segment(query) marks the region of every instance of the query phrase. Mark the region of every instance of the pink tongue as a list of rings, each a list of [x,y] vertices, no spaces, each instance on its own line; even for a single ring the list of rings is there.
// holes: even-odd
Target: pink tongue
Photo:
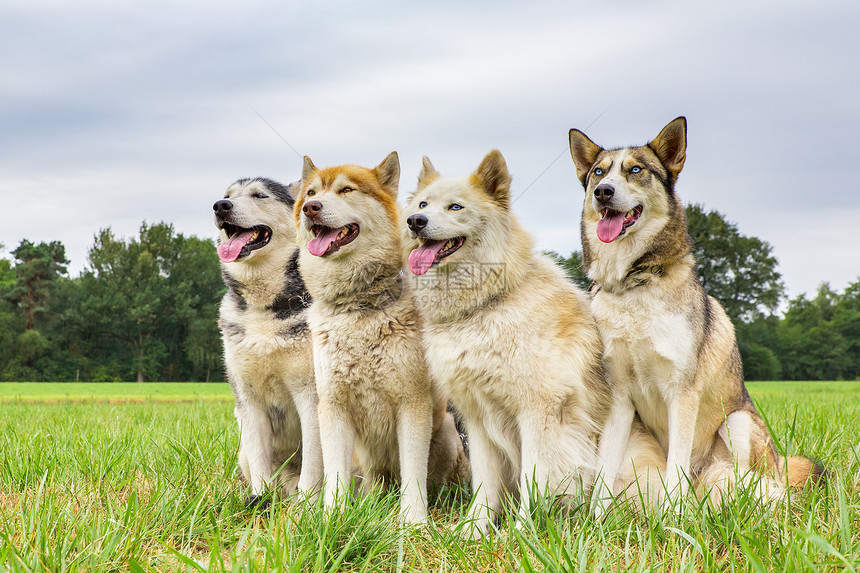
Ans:
[[[438,254],[446,244],[447,240],[432,241],[428,240],[421,246],[413,250],[409,255],[408,262],[410,270],[416,275],[423,275],[429,270],[435,261]]]
[[[619,213],[612,215],[608,215],[598,221],[597,226],[597,234],[599,239],[605,243],[610,243],[616,239],[621,233],[623,229],[624,219],[624,214],[619,212]]]
[[[253,229],[233,236],[218,245],[217,250],[220,260],[224,262],[233,262],[238,258],[242,249],[251,239],[254,234]]]
[[[315,256],[322,256],[326,254],[330,248],[332,244],[336,239],[342,228],[335,228],[321,233],[308,242],[308,251]]]

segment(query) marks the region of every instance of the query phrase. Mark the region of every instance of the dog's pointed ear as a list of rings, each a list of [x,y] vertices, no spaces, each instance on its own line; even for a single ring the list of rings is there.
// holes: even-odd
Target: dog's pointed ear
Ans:
[[[571,157],[575,165],[578,177],[585,188],[586,182],[587,175],[595,161],[602,148],[593,142],[581,131],[577,129],[571,129],[569,133],[569,144]]]
[[[299,179],[288,184],[286,188],[287,193],[292,200],[296,201],[301,193],[303,185],[303,180]]]
[[[440,177],[440,175],[433,165],[429,158],[425,155],[422,160],[422,168],[418,176],[418,189],[422,189]]]
[[[318,170],[308,156],[304,156],[303,160],[302,177],[302,185],[308,182],[312,174]]]
[[[509,209],[510,197],[510,191],[511,177],[502,154],[497,150],[492,150],[487,154],[471,177],[472,181],[486,192],[494,201],[505,209]]]
[[[400,174],[400,170],[399,157],[396,151],[393,151],[378,165],[372,170],[378,181],[389,194],[396,198],[399,184]]]
[[[673,183],[682,169],[686,158],[686,136],[687,124],[684,116],[680,116],[665,126],[655,139],[648,144],[669,172]]]

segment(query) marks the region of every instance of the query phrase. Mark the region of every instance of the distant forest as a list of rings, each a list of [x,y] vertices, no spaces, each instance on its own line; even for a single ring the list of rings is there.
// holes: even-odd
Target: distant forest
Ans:
[[[99,231],[89,252],[87,268],[77,277],[69,277],[64,244],[57,242],[35,244],[25,239],[10,253],[13,260],[0,259],[0,381],[224,381],[220,334],[217,325],[218,305],[225,290],[213,241],[177,233],[170,224],[142,224],[138,237],[120,241],[109,228]],[[801,295],[785,303],[785,289],[771,245],[759,238],[743,236],[722,214],[693,205],[686,208],[700,278],[709,294],[720,300],[736,327],[747,380],[860,380],[860,277],[839,294],[824,282],[813,296]],[[578,251],[566,257],[548,252],[578,285],[588,287]]]

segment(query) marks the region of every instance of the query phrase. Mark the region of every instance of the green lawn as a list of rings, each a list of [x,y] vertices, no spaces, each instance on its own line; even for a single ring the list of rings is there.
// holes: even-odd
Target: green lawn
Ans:
[[[0,403],[17,402],[40,402],[44,403],[65,402],[134,402],[219,401],[232,401],[233,397],[229,384],[224,383],[45,383],[21,382],[23,383],[0,383]]]
[[[608,570],[737,571],[857,570],[860,561],[860,382],[766,383],[749,383],[750,392],[771,424],[779,445],[823,461],[832,472],[828,486],[796,491],[777,508],[764,508],[743,494],[720,512],[699,507],[680,517],[643,516],[621,507],[599,523],[582,513],[535,512],[533,523],[516,530],[509,515],[496,536],[478,543],[461,541],[452,528],[467,507],[459,490],[448,490],[433,498],[433,525],[415,530],[396,526],[396,495],[376,495],[354,500],[343,513],[325,520],[319,506],[294,499],[278,501],[271,511],[260,514],[243,509],[244,487],[236,481],[235,462],[238,437],[228,384],[0,384],[0,571],[337,571],[541,571]]]

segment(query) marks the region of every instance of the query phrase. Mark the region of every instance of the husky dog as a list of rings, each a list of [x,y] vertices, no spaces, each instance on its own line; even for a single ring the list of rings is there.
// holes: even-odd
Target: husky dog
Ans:
[[[400,170],[397,153],[392,153],[373,169],[349,165],[318,170],[306,156],[303,171],[303,187],[294,209],[301,254],[298,263],[314,301],[307,317],[312,332],[325,478],[325,506],[334,506],[337,495],[347,492],[352,458],[355,452],[360,472],[369,483],[400,478],[402,515],[409,522],[423,522],[426,518],[428,459],[430,476],[441,483],[467,472],[467,461],[451,414],[446,411],[446,401],[430,381],[421,342],[421,322],[408,283],[402,278],[402,254],[398,229],[399,215],[396,199]]]
[[[245,501],[248,506],[264,501],[263,493],[275,474],[287,494],[297,489],[310,493],[319,487],[323,470],[319,434],[311,339],[307,324],[307,309],[311,301],[298,270],[298,247],[295,240],[295,229],[290,219],[298,182],[286,187],[268,178],[239,179],[229,187],[223,199],[214,204],[215,222],[220,232],[218,251],[224,280],[228,289],[221,302],[219,323],[223,339],[227,374],[236,398],[235,414],[240,428],[239,464],[243,477],[251,486],[251,496]]]
[[[596,469],[598,432],[609,410],[611,394],[601,366],[602,343],[585,294],[574,286],[551,260],[535,252],[531,238],[510,210],[510,175],[501,153],[492,150],[469,177],[442,178],[425,156],[416,191],[409,199],[404,227],[409,266],[416,285],[416,299],[425,319],[425,343],[431,372],[451,398],[465,422],[469,442],[474,500],[469,531],[474,538],[486,533],[506,491],[519,496],[521,515],[529,513],[529,494],[532,488],[541,493],[576,495],[590,486]]]
[[[593,284],[592,309],[603,339],[607,372],[615,392],[612,410],[603,432],[599,451],[604,473],[602,511],[611,500],[609,488],[622,463],[635,411],[657,440],[666,457],[665,487],[658,490],[657,502],[666,506],[684,494],[690,483],[696,483],[715,501],[751,469],[769,478],[757,482],[761,495],[773,498],[781,495],[781,481],[796,485],[821,475],[822,469],[803,457],[780,457],[765,423],[757,412],[744,385],[741,363],[733,326],[719,303],[705,293],[696,275],[684,210],[673,188],[686,159],[686,119],[681,116],[671,122],[646,146],[604,150],[575,128],[569,132],[570,150],[579,178],[586,191],[581,226],[584,266]]]

